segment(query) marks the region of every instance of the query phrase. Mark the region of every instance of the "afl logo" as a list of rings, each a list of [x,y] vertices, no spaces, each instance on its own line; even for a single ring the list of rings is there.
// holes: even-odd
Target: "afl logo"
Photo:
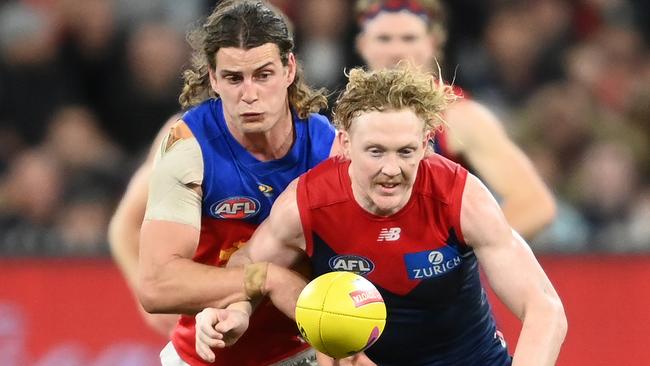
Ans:
[[[360,256],[350,255],[340,255],[330,258],[329,263],[328,262],[330,268],[335,271],[346,271],[355,273],[361,275],[366,275],[374,270],[374,263],[368,259]]]
[[[255,198],[238,196],[239,197],[233,197],[227,198],[216,203],[211,206],[210,211],[214,217],[224,219],[245,219],[256,215],[260,210],[260,203]]]
[[[437,265],[443,262],[444,258],[443,254],[441,252],[437,251],[431,251],[428,256],[428,259],[431,264]]]

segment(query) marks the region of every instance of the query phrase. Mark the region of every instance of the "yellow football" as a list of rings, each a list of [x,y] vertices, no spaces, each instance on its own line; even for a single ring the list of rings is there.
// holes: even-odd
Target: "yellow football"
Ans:
[[[295,316],[297,325],[304,339],[317,350],[334,358],[343,358],[365,350],[373,344],[379,337],[384,329],[386,318],[386,308],[383,300],[377,288],[365,278],[350,272],[329,272],[312,280],[302,291],[297,302]]]

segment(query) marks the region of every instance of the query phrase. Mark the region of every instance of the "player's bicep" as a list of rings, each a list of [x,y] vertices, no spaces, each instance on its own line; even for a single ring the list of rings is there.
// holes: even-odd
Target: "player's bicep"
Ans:
[[[288,267],[296,263],[303,253],[305,248],[305,242],[296,199],[296,192],[297,180],[294,180],[278,198],[275,202],[269,216],[257,229],[246,247],[250,258],[254,262],[272,262],[281,266]]]
[[[153,264],[166,262],[176,257],[191,258],[197,248],[200,229],[201,215],[201,199],[200,188],[203,176],[203,161],[199,145],[195,138],[189,134],[187,127],[183,124],[177,124],[163,141],[156,156],[149,183],[147,206],[141,232],[141,261]]]
[[[160,154],[156,159],[149,184],[149,191],[145,219],[168,221],[192,226],[200,230],[201,206],[201,194],[200,189],[203,177],[203,162],[200,147],[196,139],[192,137],[169,141],[173,136],[168,136],[162,143]]]
[[[527,305],[536,300],[540,296],[555,294],[550,282],[544,273],[527,244],[510,227],[495,200],[484,185],[474,176],[469,174],[463,196],[461,212],[461,226],[463,235],[468,245],[472,246],[481,266],[484,270],[491,286],[502,301],[519,317],[523,317]]]

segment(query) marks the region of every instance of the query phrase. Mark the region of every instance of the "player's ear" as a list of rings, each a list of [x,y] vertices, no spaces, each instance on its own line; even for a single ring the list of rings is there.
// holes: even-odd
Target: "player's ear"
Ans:
[[[288,55],[287,66],[287,86],[291,85],[293,82],[295,78],[297,70],[297,66],[295,56],[291,51]]]
[[[434,136],[429,133],[424,133],[424,138],[422,142],[423,150],[423,157],[427,157],[434,154],[435,152],[434,148],[433,147],[433,137]]]
[[[217,78],[215,73],[216,71],[212,69],[208,66],[208,73],[210,85],[213,91],[218,95],[219,93],[218,89],[218,85]]]
[[[349,132],[342,130],[340,132],[339,130],[337,137],[341,152],[341,153],[344,157],[349,158],[350,146]]]
[[[423,135],[423,146],[425,150],[434,140],[435,134],[436,133],[432,130],[426,130]]]

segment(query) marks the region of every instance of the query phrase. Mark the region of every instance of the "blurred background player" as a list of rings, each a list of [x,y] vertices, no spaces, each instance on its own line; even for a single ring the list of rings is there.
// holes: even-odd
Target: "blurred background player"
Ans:
[[[387,306],[387,322],[381,338],[365,352],[378,365],[554,365],[566,333],[567,324],[561,301],[527,244],[509,225],[494,198],[480,181],[459,165],[436,154],[424,158],[429,134],[439,123],[440,113],[454,96],[451,88],[435,82],[433,76],[405,68],[374,71],[351,70],[349,83],[334,107],[334,121],[340,131],[338,138],[346,156],[329,159],[293,182],[275,203],[271,215],[256,231],[247,245],[237,252],[229,266],[239,264],[260,269],[264,274],[244,284],[251,294],[270,295],[277,306],[289,316],[293,315],[298,295],[305,282],[299,275],[277,271],[277,266],[288,267],[305,254],[311,258],[314,276],[337,270],[336,260],[350,259],[367,264],[358,271],[377,286]],[[524,324],[512,359],[508,354],[506,346],[497,329],[479,277],[479,263],[499,297]],[[217,308],[197,314],[197,349],[203,357],[223,337],[227,337],[230,329],[212,328],[219,323]],[[244,327],[234,327],[236,335]]]
[[[239,281],[232,281],[228,272],[223,268],[231,253],[248,240],[254,229],[267,215],[274,200],[290,181],[330,155],[335,134],[333,127],[325,117],[309,113],[327,106],[324,95],[306,86],[292,51],[292,37],[283,18],[259,1],[227,1],[219,4],[204,24],[190,35],[194,52],[192,69],[184,72],[185,84],[180,100],[183,108],[190,108],[173,127],[157,151],[148,194],[147,208],[141,230],[138,295],[148,313],[184,313],[172,334],[172,342],[160,353],[164,365],[203,363],[194,352],[194,313],[207,306],[218,306],[230,300],[222,295],[242,286]],[[253,332],[234,347],[217,354],[213,365],[256,365],[284,361],[308,363],[311,357],[308,345],[298,338],[295,326],[267,303],[260,305],[259,317],[252,319]]]
[[[527,239],[533,238],[553,220],[555,213],[554,198],[526,156],[508,137],[497,117],[480,103],[465,97],[445,111],[444,118],[446,124],[435,132],[435,151],[472,169],[488,186],[499,200],[504,214],[514,229]],[[357,0],[355,9],[360,31],[356,43],[357,50],[371,70],[375,70],[387,67],[393,67],[401,60],[407,60],[427,70],[433,70],[436,60],[442,58],[441,51],[446,39],[445,14],[442,3],[437,0]]]

